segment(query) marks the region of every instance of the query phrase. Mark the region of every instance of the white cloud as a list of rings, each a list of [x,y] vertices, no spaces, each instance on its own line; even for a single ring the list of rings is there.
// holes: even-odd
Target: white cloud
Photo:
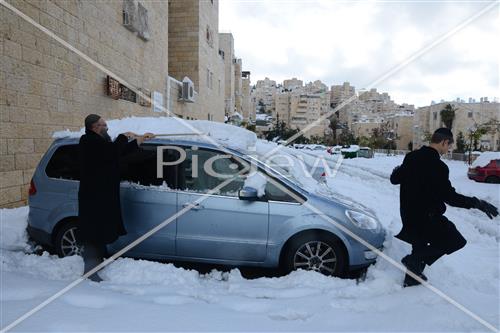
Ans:
[[[278,81],[295,76],[306,81],[320,79],[328,85],[349,81],[359,89],[368,84],[426,45],[449,31],[485,7],[488,3],[462,3],[458,6],[452,3],[401,2],[389,3],[367,1],[351,3],[331,1],[248,1],[220,0],[220,29],[234,33],[236,55],[243,59],[244,69],[252,72],[252,81],[269,77]],[[431,100],[488,96],[492,97],[498,94],[498,67],[499,51],[498,40],[500,29],[496,7],[471,24],[378,86],[379,91],[388,91],[398,103],[406,102],[421,105],[429,104]]]

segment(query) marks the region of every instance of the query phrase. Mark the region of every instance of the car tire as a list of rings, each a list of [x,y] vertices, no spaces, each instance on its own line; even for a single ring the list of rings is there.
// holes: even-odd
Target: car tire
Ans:
[[[54,248],[59,257],[63,257],[82,254],[82,246],[78,242],[77,231],[78,233],[78,224],[76,220],[73,220],[64,224],[57,232],[54,239]]]
[[[486,183],[500,183],[500,178],[495,176],[488,176],[485,180]]]
[[[284,251],[281,268],[284,273],[287,274],[294,270],[301,269],[317,271],[322,274],[329,276],[343,277],[345,273],[347,260],[344,248],[340,241],[333,236],[328,235],[324,233],[306,233],[296,237],[291,240]]]

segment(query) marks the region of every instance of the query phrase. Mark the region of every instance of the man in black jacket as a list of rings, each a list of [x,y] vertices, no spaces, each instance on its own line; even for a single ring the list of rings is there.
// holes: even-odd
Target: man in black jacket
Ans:
[[[406,268],[424,280],[428,280],[423,273],[425,265],[431,265],[443,255],[452,253],[465,246],[466,241],[452,222],[444,216],[446,209],[445,203],[452,206],[470,209],[475,208],[480,210],[487,214],[490,219],[499,215],[496,207],[483,200],[473,197],[468,197],[457,193],[449,181],[449,170],[446,164],[440,159],[440,155],[447,153],[453,142],[452,132],[446,128],[440,128],[433,133],[430,146],[424,146],[418,150],[408,153],[405,157],[402,165],[395,168],[392,173],[390,179],[392,184],[400,184],[400,210],[403,226],[402,230],[396,237],[412,245],[412,253],[404,257],[402,261]],[[405,287],[420,284],[417,280],[406,274],[403,286]]]
[[[131,132],[127,132],[118,136],[112,143],[105,120],[98,115],[92,114],[85,118],[85,130],[86,134],[81,137],[79,143],[80,164],[81,176],[78,196],[79,200],[79,231],[78,238],[83,247],[83,256],[85,264],[84,273],[89,271],[102,262],[106,252],[106,244],[112,243],[120,236],[126,234],[122,219],[120,201],[120,159],[124,155],[138,150],[143,141],[155,136],[148,132],[143,136],[139,136]],[[91,280],[98,282],[102,279],[96,273],[90,276]]]

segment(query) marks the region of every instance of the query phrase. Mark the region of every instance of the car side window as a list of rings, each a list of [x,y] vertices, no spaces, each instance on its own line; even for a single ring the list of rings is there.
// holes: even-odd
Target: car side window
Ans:
[[[280,183],[280,186],[275,185],[274,182],[268,181],[266,185],[265,192],[265,196],[267,200],[294,203],[298,203],[298,201],[287,192],[293,193],[295,193],[294,192],[290,190],[284,185]],[[289,191],[284,191],[283,189],[287,189]],[[275,182],[278,182],[276,179]]]
[[[232,156],[216,151],[205,149],[200,149],[186,148],[186,160],[181,164],[182,168],[182,172],[180,172],[181,182],[185,186],[179,188],[190,192],[203,193],[207,193],[229,179],[235,177],[228,184],[218,190],[215,194],[237,197],[239,192],[243,187],[245,176],[237,176],[244,169],[244,165],[239,162]]]
[[[78,144],[73,144],[71,145],[66,145],[58,147],[50,159],[45,170],[47,176],[51,178],[73,180],[79,180],[80,178],[79,160],[78,153]]]

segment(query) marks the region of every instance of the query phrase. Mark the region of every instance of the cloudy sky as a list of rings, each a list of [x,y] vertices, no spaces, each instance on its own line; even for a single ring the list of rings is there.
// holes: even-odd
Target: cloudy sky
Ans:
[[[220,0],[220,32],[230,32],[234,35],[236,56],[243,59],[243,70],[251,71],[252,84],[266,76],[279,82],[286,78],[297,77],[307,82],[319,79],[329,86],[347,81],[359,88],[366,88],[396,66],[466,21],[492,3],[491,1],[354,1],[270,0],[264,1]],[[375,86],[380,91],[387,91],[397,103],[405,102],[421,106],[430,104],[431,100],[450,100],[460,97],[464,99],[488,96],[490,100],[499,95],[500,24],[499,20],[500,6],[498,1],[492,8],[457,32],[397,72]]]

